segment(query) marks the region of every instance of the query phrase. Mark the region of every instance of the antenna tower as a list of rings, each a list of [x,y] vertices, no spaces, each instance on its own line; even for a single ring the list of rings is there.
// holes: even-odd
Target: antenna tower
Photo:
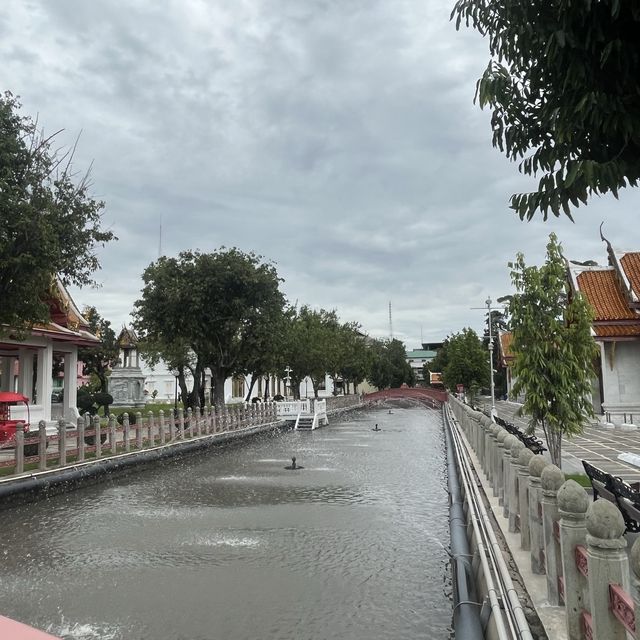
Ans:
[[[393,335],[392,314],[392,305],[390,300],[388,305],[389,311],[389,329],[390,339],[393,340]]]

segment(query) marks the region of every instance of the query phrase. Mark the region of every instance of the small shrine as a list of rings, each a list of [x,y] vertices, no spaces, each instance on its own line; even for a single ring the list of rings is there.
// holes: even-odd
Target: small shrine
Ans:
[[[140,366],[140,361],[138,349],[138,339],[133,329],[123,326],[117,340],[120,351],[119,364],[114,367],[109,378],[109,391],[113,398],[113,406],[145,406],[144,388],[145,377]]]

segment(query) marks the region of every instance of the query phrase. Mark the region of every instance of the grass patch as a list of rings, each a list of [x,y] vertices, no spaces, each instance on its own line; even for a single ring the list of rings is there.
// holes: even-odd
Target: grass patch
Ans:
[[[587,475],[578,473],[572,474],[566,474],[565,476],[566,480],[572,479],[573,480],[583,487],[588,488],[592,487],[591,483]]]

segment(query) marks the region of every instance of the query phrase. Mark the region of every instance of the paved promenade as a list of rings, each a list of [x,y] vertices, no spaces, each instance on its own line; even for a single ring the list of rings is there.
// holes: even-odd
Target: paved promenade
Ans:
[[[632,453],[640,456],[640,429],[632,431],[610,430],[590,425],[586,427],[583,434],[562,441],[562,470],[566,473],[585,473],[581,461],[585,460],[607,472],[628,482],[640,482],[640,467],[631,464],[618,459],[619,455],[623,453]],[[523,429],[527,428],[527,419],[515,415],[520,405],[507,401],[496,401],[496,409],[500,417],[513,423]],[[544,436],[540,430],[536,435],[544,440]]]

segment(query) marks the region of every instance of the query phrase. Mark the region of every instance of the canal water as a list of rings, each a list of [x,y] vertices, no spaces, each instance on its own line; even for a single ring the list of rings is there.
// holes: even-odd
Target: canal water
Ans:
[[[447,550],[449,545],[444,436],[439,411],[396,407],[355,413],[314,432],[280,432],[165,465],[161,467],[37,503],[0,512],[0,613],[72,640],[312,640],[443,639],[451,637],[451,591]],[[285,471],[293,455],[304,470]]]

